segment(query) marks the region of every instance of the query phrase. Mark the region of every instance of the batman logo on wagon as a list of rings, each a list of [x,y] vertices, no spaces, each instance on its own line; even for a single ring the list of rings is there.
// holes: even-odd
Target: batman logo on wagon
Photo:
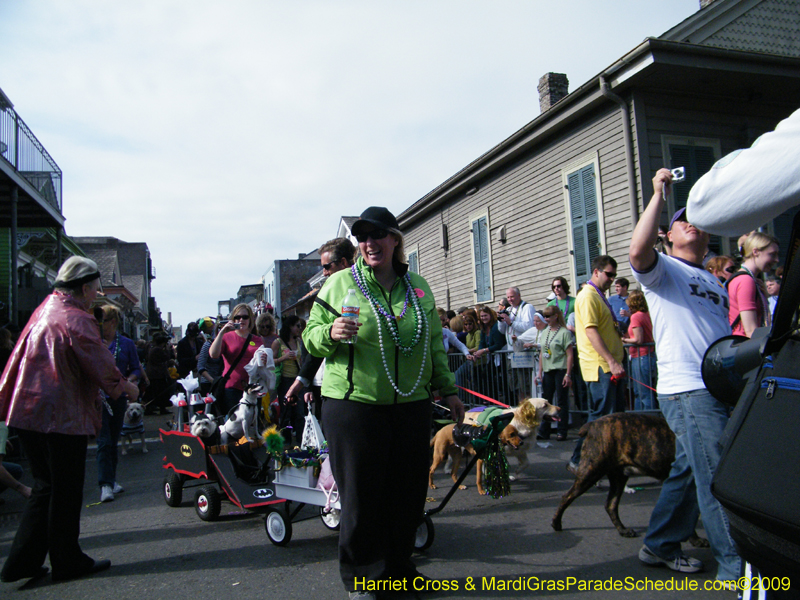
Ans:
[[[272,497],[274,493],[273,490],[266,488],[260,488],[253,491],[253,497],[260,499],[266,499]]]
[[[180,448],[180,451],[183,456],[188,458],[192,455],[192,451],[191,447],[187,444],[183,444]]]

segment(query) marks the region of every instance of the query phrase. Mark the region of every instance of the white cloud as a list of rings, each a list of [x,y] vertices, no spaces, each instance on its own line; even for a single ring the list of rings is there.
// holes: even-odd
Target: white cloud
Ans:
[[[362,1],[319,2],[203,1],[146,0],[134,3],[36,1],[0,4],[0,33],[7,59],[0,64],[0,85],[64,172],[64,211],[69,235],[108,235],[149,244],[158,275],[153,288],[159,306],[179,324],[215,312],[217,300],[233,296],[240,285],[257,282],[272,261],[309,251],[334,235],[339,218],[378,203],[398,213],[539,114],[537,81],[546,71],[567,72],[573,90],[647,37],[659,34],[698,9],[698,0],[629,0],[608,4],[579,0],[554,3],[528,0],[408,2]]]

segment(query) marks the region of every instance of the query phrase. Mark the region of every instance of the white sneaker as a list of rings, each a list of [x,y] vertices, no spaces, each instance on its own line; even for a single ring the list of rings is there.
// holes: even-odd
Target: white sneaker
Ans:
[[[112,490],[111,486],[105,485],[101,487],[101,502],[110,502],[114,500],[114,494]]]
[[[123,492],[126,490],[119,483],[115,482],[112,490],[113,494],[118,494]]]
[[[655,554],[644,544],[638,554],[639,560],[645,564],[653,566],[659,566],[664,565],[672,570],[685,573],[694,573],[703,571],[704,567],[703,563],[699,560],[688,556],[682,553],[673,559],[663,559]]]

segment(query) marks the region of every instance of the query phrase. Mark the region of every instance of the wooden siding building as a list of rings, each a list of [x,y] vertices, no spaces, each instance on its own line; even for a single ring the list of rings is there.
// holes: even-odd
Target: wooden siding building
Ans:
[[[685,202],[692,184],[723,155],[748,145],[800,106],[800,0],[716,0],[658,38],[649,38],[590,80],[562,98],[557,90],[566,88],[566,76],[548,73],[540,83],[542,114],[460,171],[399,215],[410,259],[430,284],[440,306],[451,307],[481,303],[494,305],[511,285],[519,286],[523,299],[542,307],[554,277],[564,275],[573,287],[589,278],[591,258],[606,253],[618,260],[620,275],[630,276],[627,253],[633,227],[653,192],[651,178],[660,166],[686,167],[686,182],[677,185],[663,212],[662,222]],[[719,253],[735,252],[735,241],[714,238],[711,246]],[[783,219],[765,226],[781,237],[788,236]]]

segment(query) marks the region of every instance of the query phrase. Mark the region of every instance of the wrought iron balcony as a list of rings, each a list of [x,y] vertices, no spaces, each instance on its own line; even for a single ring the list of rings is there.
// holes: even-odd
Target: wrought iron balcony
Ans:
[[[62,171],[30,129],[20,117],[9,103],[4,101],[4,96],[0,95],[0,159],[11,165],[18,175],[25,179],[36,191],[42,200],[57,210],[60,215],[62,212]]]

